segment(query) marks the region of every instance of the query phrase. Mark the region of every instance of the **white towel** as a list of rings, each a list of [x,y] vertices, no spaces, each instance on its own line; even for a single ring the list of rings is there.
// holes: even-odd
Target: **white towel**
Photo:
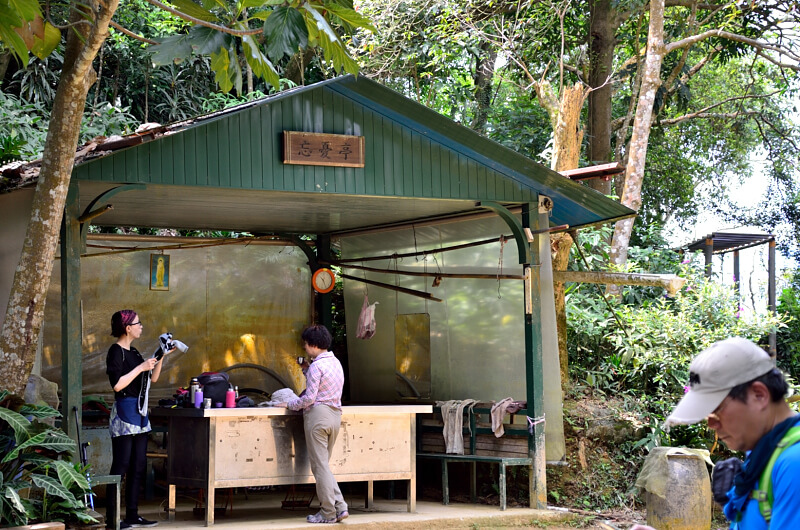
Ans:
[[[292,389],[288,388],[283,388],[276,391],[272,393],[270,401],[262,402],[257,405],[260,407],[272,407],[277,405],[281,403],[286,403],[291,400],[299,398]]]
[[[468,399],[464,400],[437,401],[436,405],[440,407],[444,425],[443,432],[446,448],[446,453],[451,454],[464,454],[463,437],[463,412],[465,408],[472,408],[477,401],[473,399]]]

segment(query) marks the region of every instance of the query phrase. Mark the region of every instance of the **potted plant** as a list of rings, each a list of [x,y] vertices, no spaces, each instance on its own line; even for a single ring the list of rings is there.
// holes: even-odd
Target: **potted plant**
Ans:
[[[97,522],[87,511],[83,496],[91,493],[84,469],[70,461],[77,444],[60,429],[51,426],[41,420],[60,417],[60,413],[51,407],[26,404],[20,397],[0,389],[0,526],[27,525],[33,523],[57,521],[68,523],[88,524]]]

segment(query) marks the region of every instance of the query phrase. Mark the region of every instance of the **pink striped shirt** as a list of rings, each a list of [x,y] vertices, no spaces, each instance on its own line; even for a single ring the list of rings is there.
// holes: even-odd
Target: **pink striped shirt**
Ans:
[[[341,399],[344,380],[344,374],[341,364],[331,351],[327,351],[318,355],[311,364],[306,373],[306,389],[297,399],[291,400],[287,403],[287,408],[294,410],[303,410],[319,405],[327,405],[336,409],[342,409]]]

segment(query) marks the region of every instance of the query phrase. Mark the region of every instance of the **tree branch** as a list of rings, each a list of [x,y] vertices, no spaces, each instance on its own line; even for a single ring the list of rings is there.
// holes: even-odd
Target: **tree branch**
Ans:
[[[686,7],[688,8],[695,7],[700,10],[715,10],[720,8],[725,7],[725,5],[707,4],[697,4],[695,0],[665,0],[665,7]]]
[[[680,117],[662,120],[658,123],[663,126],[672,126],[693,119],[732,119],[744,116],[756,115],[760,113],[756,111],[738,111],[730,113],[715,113],[697,112],[685,115]]]
[[[116,29],[126,35],[142,42],[150,44],[159,44],[157,41],[151,40],[144,37],[140,36],[125,28],[112,20],[109,23],[110,26]]]
[[[720,30],[710,30],[705,32],[673,42],[665,46],[666,53],[693,45],[706,39],[713,37],[717,37],[743,43],[755,48],[757,53],[765,59],[782,68],[788,68],[796,71],[800,71],[800,64],[794,64],[782,63],[778,60],[766,55],[764,51],[771,51],[787,57],[792,60],[800,63],[800,56],[784,48],[778,47],[736,34]]]
[[[263,32],[263,29],[241,30],[236,30],[223,26],[211,23],[191,16],[181,12],[157,0],[145,0],[150,4],[166,11],[186,21],[213,29],[225,33],[236,36],[242,36],[255,35]]]

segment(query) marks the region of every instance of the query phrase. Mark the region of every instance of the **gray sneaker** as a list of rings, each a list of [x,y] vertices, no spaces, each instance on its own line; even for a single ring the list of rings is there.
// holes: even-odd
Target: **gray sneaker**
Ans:
[[[340,512],[338,512],[336,518],[336,522],[340,522],[349,517],[349,513],[347,509],[344,510]]]
[[[310,523],[320,523],[329,524],[337,522],[337,518],[327,519],[323,516],[321,512],[311,515],[307,516],[307,521]]]

